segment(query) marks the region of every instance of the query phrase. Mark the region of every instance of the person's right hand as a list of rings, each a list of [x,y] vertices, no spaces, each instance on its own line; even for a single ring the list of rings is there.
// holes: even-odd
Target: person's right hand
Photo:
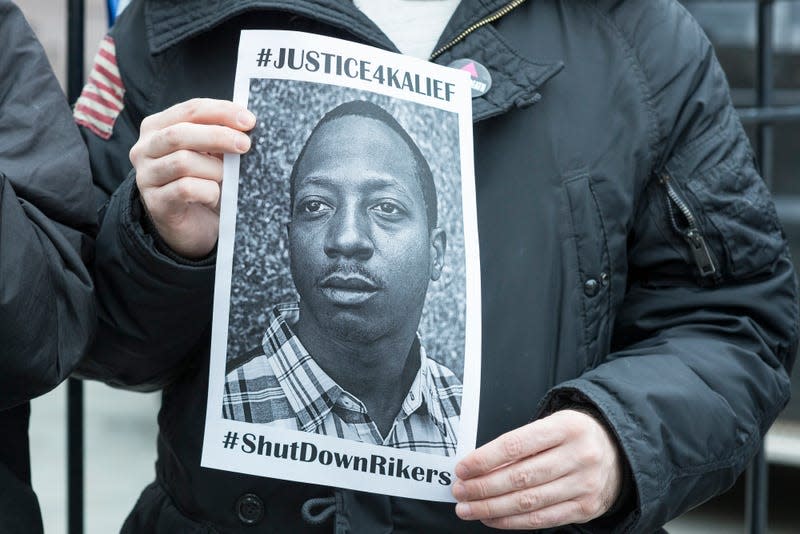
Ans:
[[[136,181],[143,203],[159,234],[169,247],[179,255],[192,259],[200,258],[209,254],[217,243],[219,225],[219,205],[223,170],[222,153],[246,153],[250,147],[250,139],[244,132],[251,130],[256,122],[255,116],[243,107],[230,101],[206,99],[194,99],[177,104],[142,120],[139,139],[130,151],[130,159],[136,171]]]

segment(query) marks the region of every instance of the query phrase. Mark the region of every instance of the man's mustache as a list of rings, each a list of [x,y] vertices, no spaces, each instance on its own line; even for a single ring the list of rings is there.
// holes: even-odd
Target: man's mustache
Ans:
[[[379,276],[368,269],[363,265],[359,263],[339,263],[328,266],[321,276],[317,279],[317,285],[321,287],[339,287],[346,286],[356,289],[362,289],[377,290],[385,287],[385,281]]]

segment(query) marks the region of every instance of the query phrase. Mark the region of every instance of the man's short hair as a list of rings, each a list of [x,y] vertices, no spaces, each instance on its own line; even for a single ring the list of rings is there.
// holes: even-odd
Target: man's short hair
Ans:
[[[424,156],[412,138],[393,116],[381,107],[373,103],[362,100],[354,100],[339,105],[324,115],[314,127],[295,161],[290,178],[290,210],[294,209],[296,179],[298,164],[304,156],[309,142],[321,126],[337,119],[349,116],[355,116],[364,117],[376,120],[386,125],[398,134],[410,149],[414,158],[416,177],[422,191],[429,229],[437,228],[438,222],[438,208],[436,188],[431,170]]]

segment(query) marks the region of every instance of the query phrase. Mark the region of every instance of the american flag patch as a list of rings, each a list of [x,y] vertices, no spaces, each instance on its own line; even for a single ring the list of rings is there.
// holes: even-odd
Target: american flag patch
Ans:
[[[123,99],[125,91],[117,65],[114,39],[107,35],[100,43],[91,72],[79,98],[76,103],[73,114],[76,123],[87,128],[105,141],[112,136],[114,124],[124,106]]]

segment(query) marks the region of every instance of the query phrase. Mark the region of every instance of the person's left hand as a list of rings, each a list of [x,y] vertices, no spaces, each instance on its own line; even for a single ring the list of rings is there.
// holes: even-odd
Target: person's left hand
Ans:
[[[585,523],[602,515],[611,508],[620,493],[622,473],[620,453],[614,439],[603,425],[590,415],[575,410],[563,410],[507,433],[474,451],[459,462],[455,471],[458,479],[453,487],[453,494],[457,500],[456,513],[463,520],[480,520],[489,527],[504,529],[540,529],[575,523]]]

